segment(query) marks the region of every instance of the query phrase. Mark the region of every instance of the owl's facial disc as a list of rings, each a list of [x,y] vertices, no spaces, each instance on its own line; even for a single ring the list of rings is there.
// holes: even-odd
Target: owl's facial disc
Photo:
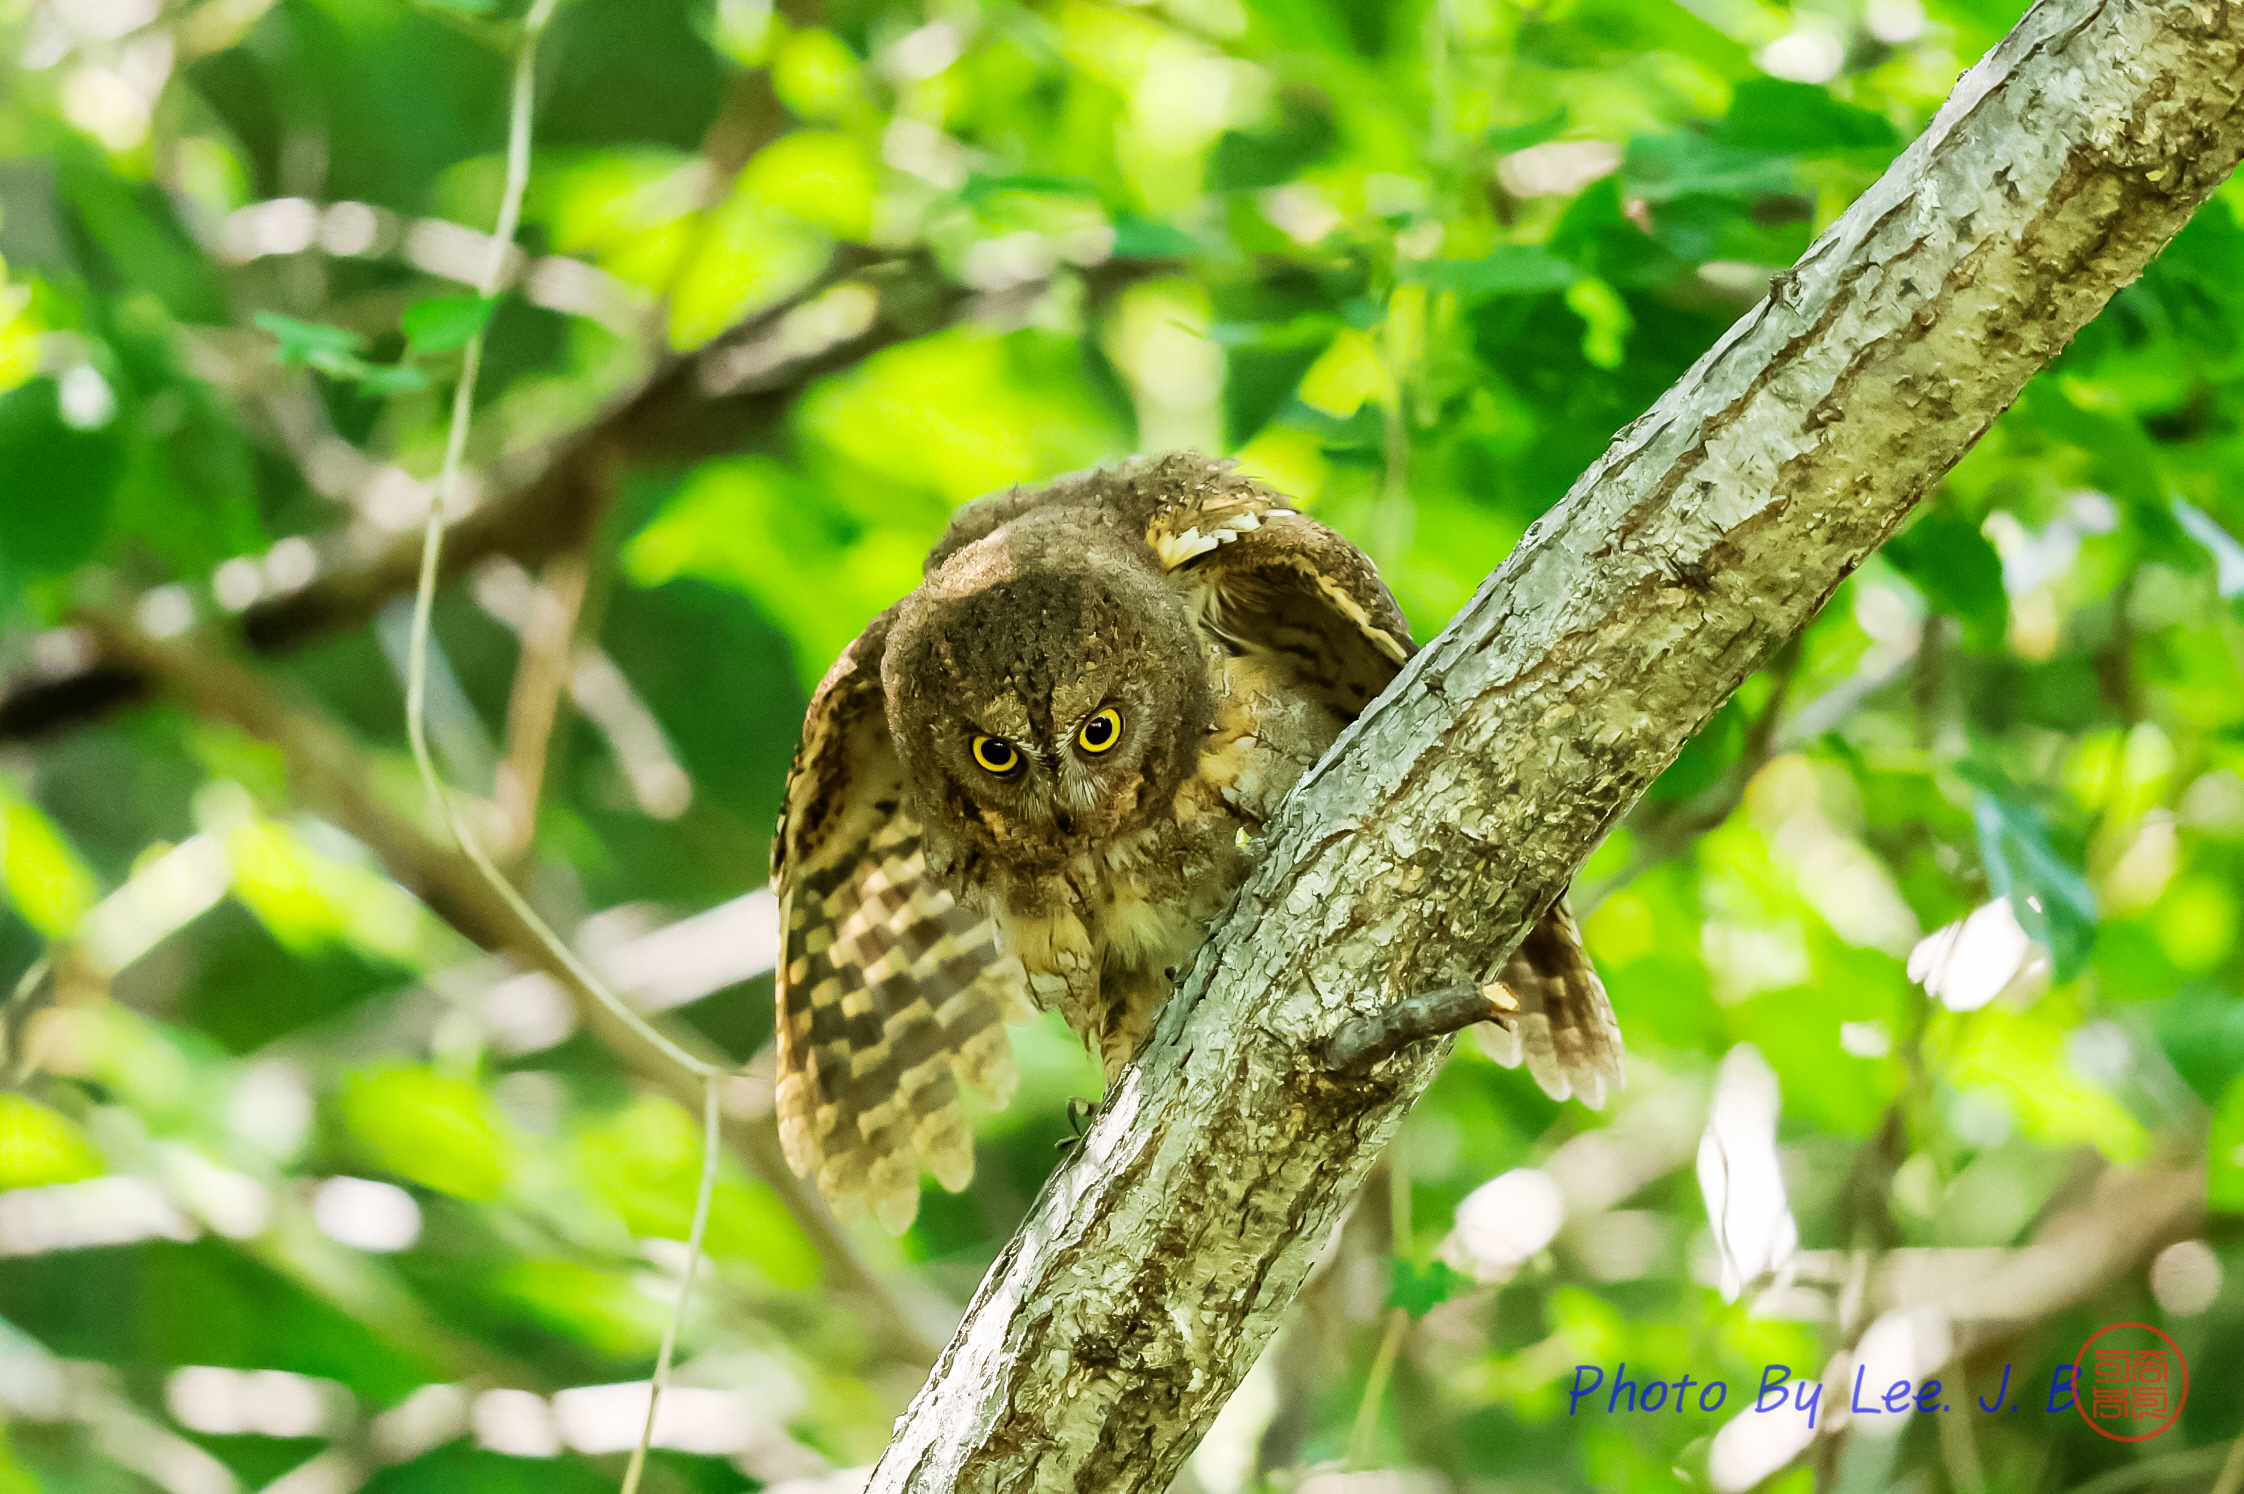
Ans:
[[[1020,864],[1052,869],[1138,828],[1163,806],[1196,762],[1213,708],[1191,621],[1180,599],[1141,557],[1091,538],[1017,533],[1018,525],[959,551],[901,607],[882,660],[891,729],[922,824]]]

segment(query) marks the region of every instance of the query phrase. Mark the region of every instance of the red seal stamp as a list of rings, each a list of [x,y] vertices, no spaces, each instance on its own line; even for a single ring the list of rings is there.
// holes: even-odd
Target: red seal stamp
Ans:
[[[2085,1421],[2102,1436],[2124,1442],[2148,1441],[2167,1431],[2180,1414],[2188,1395],[2188,1367],[2173,1339],[2145,1323],[2125,1322],[2109,1325],[2086,1341],[2073,1364],[2075,1403]]]

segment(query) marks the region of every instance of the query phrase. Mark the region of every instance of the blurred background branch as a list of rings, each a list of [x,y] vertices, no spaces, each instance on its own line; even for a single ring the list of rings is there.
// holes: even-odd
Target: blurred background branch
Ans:
[[[700,1086],[608,1012],[475,872],[464,856],[371,793],[369,765],[337,731],[283,704],[257,676],[203,648],[155,640],[117,619],[91,613],[82,619],[103,655],[153,683],[159,694],[214,722],[231,726],[279,751],[297,799],[365,844],[398,882],[475,945],[543,973],[569,993],[580,1021],[636,1075],[694,1103]],[[862,1260],[814,1191],[793,1175],[780,1152],[768,1089],[745,1077],[733,1083],[724,1102],[726,1140],[775,1193],[825,1258],[832,1281],[859,1300],[874,1334],[909,1364],[932,1364],[935,1348],[921,1325],[931,1311],[939,1319],[946,1309],[939,1302],[906,1306]],[[722,1057],[690,1039],[715,1061]]]
[[[498,498],[477,505],[448,526],[443,558],[445,579],[456,579],[497,557],[534,567],[586,548],[627,465],[678,461],[752,446],[775,429],[801,387],[892,342],[938,327],[965,297],[939,280],[926,262],[844,253],[822,278],[784,305],[764,311],[696,354],[671,360],[587,429],[564,439],[550,452],[509,459],[535,462],[534,473]],[[275,654],[369,622],[383,606],[410,592],[418,566],[419,535],[403,532],[367,559],[329,569],[278,596],[253,600],[229,626],[253,652]],[[0,742],[59,730],[144,697],[150,682],[130,667],[97,655],[73,668],[15,683],[0,700]],[[839,287],[847,287],[840,321],[816,308]]]

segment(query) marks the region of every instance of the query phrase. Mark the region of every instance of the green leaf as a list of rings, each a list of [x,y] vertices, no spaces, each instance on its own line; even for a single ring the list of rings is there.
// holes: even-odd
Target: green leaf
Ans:
[[[1295,178],[1331,154],[1336,140],[1334,121],[1327,107],[1310,101],[1322,97],[1288,92],[1280,94],[1277,126],[1252,132],[1228,130],[1219,138],[1208,159],[1207,182],[1211,191],[1250,190],[1275,186]]]
[[[0,906],[8,907],[49,940],[69,938],[100,899],[101,886],[64,833],[39,804],[18,794],[4,778],[0,778]]]
[[[575,1165],[588,1190],[606,1202],[638,1234],[681,1240],[688,1234],[695,1209],[701,1166],[699,1121],[673,1100],[643,1094],[612,1114],[584,1127],[575,1140]],[[801,1290],[815,1287],[824,1272],[820,1256],[768,1189],[758,1184],[727,1178],[719,1182],[709,1210],[706,1245],[713,1257],[749,1260],[775,1281]]]
[[[284,364],[309,365],[318,356],[336,357],[353,355],[365,349],[366,339],[359,334],[331,325],[307,322],[277,313],[263,312],[256,316],[255,325],[279,341],[278,355]]]
[[[1527,123],[1492,128],[1485,133],[1482,141],[1484,148],[1494,155],[1506,155],[1554,139],[1566,129],[1569,114],[1563,105],[1544,118]]]
[[[461,347],[483,331],[490,321],[502,297],[433,297],[410,305],[402,314],[401,325],[411,352],[417,354],[444,352]]]
[[[108,169],[84,142],[65,136],[71,141],[53,152],[59,168],[56,182],[80,229],[114,270],[118,283],[153,294],[178,320],[207,323],[225,320],[225,301],[213,263],[195,250],[191,236],[183,230],[168,199],[150,182],[136,183]],[[12,214],[20,204],[11,197],[8,205]]]
[[[1617,369],[1626,358],[1626,339],[1634,328],[1634,321],[1623,298],[1609,282],[1595,276],[1584,276],[1568,287],[1565,296],[1566,306],[1582,319],[1585,328],[1581,345],[1584,358],[1594,366],[1603,369]]]
[[[1226,349],[1269,352],[1322,351],[1345,323],[1329,313],[1318,312],[1301,315],[1282,322],[1216,322],[1209,327],[1205,336]]]
[[[426,387],[426,376],[409,365],[374,364],[359,356],[367,339],[349,330],[324,324],[305,322],[276,313],[259,313],[256,324],[279,340],[278,355],[284,364],[307,367],[356,386],[369,395],[380,396]]]
[[[324,373],[354,384],[369,395],[380,396],[426,388],[427,378],[421,371],[409,365],[379,365],[352,357],[321,357],[312,360],[312,366]]]
[[[1391,1260],[1390,1286],[1387,1300],[1388,1306],[1401,1308],[1413,1318],[1421,1318],[1441,1303],[1461,1294],[1476,1285],[1473,1278],[1438,1260],[1422,1267],[1400,1257]]]
[[[2052,828],[2038,810],[2003,795],[1993,785],[1994,774],[1967,766],[1961,771],[1981,787],[1974,800],[1974,820],[1991,892],[2010,901],[2013,913],[2027,935],[2050,950],[2057,980],[2069,980],[2083,969],[2094,940],[2098,912],[2095,895],[2073,861],[2052,843]]]
[[[972,174],[959,194],[960,200],[968,204],[978,204],[989,199],[1010,193],[1091,197],[1099,196],[1097,185],[1085,178],[1029,173],[983,174]]]
[[[0,1189],[41,1186],[75,1181],[100,1175],[104,1170],[100,1159],[78,1126],[66,1117],[23,1096],[0,1091]]]
[[[1655,236],[1647,235],[1625,210],[1619,177],[1610,174],[1590,184],[1562,213],[1544,247],[1619,288],[1667,287],[1682,268],[1676,254]],[[1580,461],[1586,464],[1595,451],[1584,451]]]
[[[2194,984],[2161,1001],[2145,1003],[2150,1028],[2167,1060],[2208,1106],[2218,1105],[2232,1077],[2244,1075],[2244,1001],[2236,1000],[2210,982]],[[2158,957],[2146,950],[2131,960],[2123,953],[2127,939],[2154,940],[2155,933],[2138,925],[2123,934],[2116,925],[2098,954],[2098,970],[2123,978],[2131,965],[2138,966]]]
[[[1799,189],[1795,166],[1790,159],[1756,150],[1741,149],[1688,131],[1675,135],[1638,137],[1629,146],[1622,173],[1632,194],[1654,204],[1698,193],[1736,198],[1795,194]]]
[[[1949,504],[1931,506],[1913,526],[1887,543],[1883,553],[1888,561],[1918,588],[1933,609],[1959,619],[1969,648],[1988,653],[2001,649],[2009,614],[2000,558],[1979,529]]]
[[[1198,254],[1202,246],[1191,235],[1173,226],[1125,210],[1115,214],[1112,253],[1118,259],[1183,258]]]
[[[1433,289],[1454,291],[1467,303],[1500,296],[1529,296],[1564,291],[1582,275],[1580,270],[1563,258],[1535,245],[1506,245],[1477,260],[1431,260],[1419,268],[1417,276]]]
[[[57,381],[38,377],[0,397],[0,568],[36,576],[62,571],[93,557],[104,533],[113,495],[124,467],[124,451],[117,422],[98,430],[75,429],[63,419]]]
[[[2129,411],[2101,408],[2073,396],[2083,392],[2061,377],[2036,380],[2024,405],[2032,421],[2091,455],[2095,462],[2085,475],[2106,493],[2142,511],[2145,517],[2164,516],[2170,487],[2163,447],[2146,433],[2139,419]]]
[[[370,1160],[398,1176],[453,1196],[476,1200],[495,1199],[504,1189],[515,1157],[487,1095],[470,1080],[419,1067],[395,1066],[356,1073],[348,1078],[342,1090],[342,1111],[346,1126]]]
[[[667,1308],[652,1300],[624,1271],[602,1269],[582,1261],[563,1259],[524,1259],[508,1264],[487,1287],[500,1303],[546,1329],[620,1358],[648,1353],[660,1339]]]
[[[1730,111],[1717,132],[1724,141],[1742,149],[1789,156],[1812,156],[1856,149],[1898,148],[1899,136],[1885,117],[1838,99],[1819,86],[1764,77],[1746,80],[1736,87]]]

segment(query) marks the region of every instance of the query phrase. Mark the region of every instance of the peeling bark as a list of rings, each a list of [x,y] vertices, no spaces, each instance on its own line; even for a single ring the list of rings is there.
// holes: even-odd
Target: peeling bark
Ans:
[[[1440,1063],[1446,1044],[1405,1047],[1356,1080],[1328,1073],[1322,1055],[1339,1024],[1418,991],[1487,979],[1608,829],[1748,672],[1803,624],[2086,321],[2176,233],[2244,153],[2244,0],[2047,0],[1961,82],[1927,131],[1670,393],[1625,431],[1293,796],[1268,852],[1089,1136],[992,1269],[873,1477],[872,1490],[1164,1490],[1276,1327],[1346,1201]]]

